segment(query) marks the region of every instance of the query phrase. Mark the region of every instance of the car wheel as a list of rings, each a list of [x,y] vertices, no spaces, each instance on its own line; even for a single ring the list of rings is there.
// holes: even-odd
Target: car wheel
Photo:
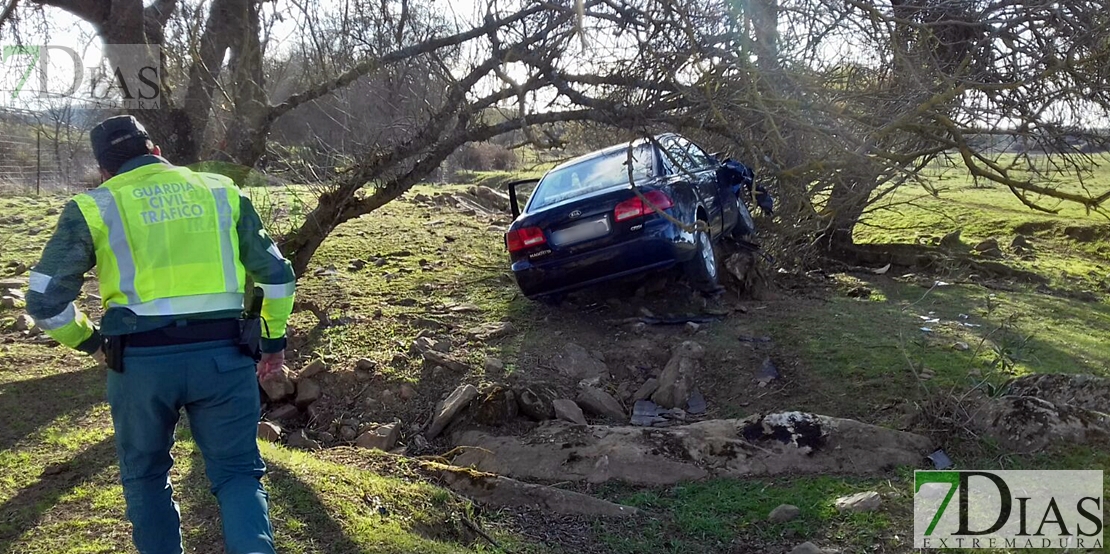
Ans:
[[[708,231],[700,229],[694,233],[694,241],[696,250],[694,258],[686,263],[685,272],[692,284],[703,292],[715,292],[719,291],[718,278],[718,267],[714,245],[712,239]],[[705,227],[704,221],[699,221],[699,227]]]
[[[731,233],[732,237],[738,240],[748,241],[753,237],[755,230],[755,223],[750,211],[742,198],[737,197],[738,209],[738,220]]]

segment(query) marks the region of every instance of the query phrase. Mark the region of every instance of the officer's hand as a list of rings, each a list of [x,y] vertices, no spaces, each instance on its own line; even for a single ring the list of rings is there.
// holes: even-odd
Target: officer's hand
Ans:
[[[266,381],[281,373],[284,362],[284,351],[280,351],[275,353],[263,353],[261,358],[257,365],[256,372],[260,382]]]
[[[94,353],[90,356],[97,362],[98,366],[102,367],[106,365],[106,357],[103,348],[100,348]]]

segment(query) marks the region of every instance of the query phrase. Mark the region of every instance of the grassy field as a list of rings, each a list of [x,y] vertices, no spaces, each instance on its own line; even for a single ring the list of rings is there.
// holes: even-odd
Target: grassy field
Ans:
[[[936,175],[941,195],[899,193],[886,210],[876,211],[858,234],[859,241],[930,242],[959,228],[968,247],[986,238],[998,238],[1005,262],[1048,277],[1052,295],[1031,284],[992,282],[968,276],[839,274],[825,280],[780,274],[774,293],[761,300],[728,300],[733,316],[705,326],[695,337],[708,351],[703,384],[713,417],[736,417],[766,410],[806,410],[928,432],[910,418],[930,398],[1027,373],[1092,373],[1110,377],[1110,309],[1102,281],[1110,267],[1103,217],[1066,209],[1056,216],[1029,212],[1004,192],[977,188],[963,176]],[[320,356],[332,367],[323,381],[327,407],[309,426],[310,435],[326,431],[335,419],[402,420],[407,442],[442,395],[460,383],[517,383],[554,379],[545,362],[560,344],[571,341],[602,353],[611,366],[658,363],[658,353],[689,337],[679,329],[650,329],[640,336],[615,322],[647,308],[659,314],[698,310],[676,288],[665,294],[637,293],[637,285],[618,285],[555,309],[521,299],[506,272],[501,239],[507,216],[474,216],[414,198],[462,189],[424,184],[382,210],[343,225],[327,240],[300,282],[299,296],[322,307],[332,324],[324,325],[309,311],[294,314],[294,368]],[[724,479],[649,490],[609,484],[579,490],[645,509],[648,517],[632,522],[549,519],[545,533],[512,512],[481,509],[423,479],[386,455],[353,465],[346,448],[313,454],[264,445],[276,532],[283,552],[415,552],[498,551],[470,531],[464,520],[479,524],[508,552],[785,552],[804,540],[845,552],[909,552],[912,467],[867,480],[834,475],[737,481]],[[103,370],[45,340],[6,330],[19,309],[0,314],[0,553],[131,552],[104,396]],[[186,426],[179,435],[174,473],[189,552],[220,552],[216,508]],[[962,468],[1110,468],[1110,451],[1104,447],[1079,447],[1038,455],[1014,455],[948,430],[934,435]],[[64,198],[0,198],[0,280],[11,263],[33,264]],[[470,374],[438,374],[407,354],[412,338],[427,328],[452,338],[453,354],[474,366]],[[836,496],[864,490],[879,490],[885,502],[878,512],[846,516],[831,507]],[[278,225],[289,225],[313,201],[309,191],[274,192]],[[510,322],[517,331],[501,341],[468,340],[466,329],[490,322]],[[769,356],[786,376],[782,386],[756,390],[750,375]],[[801,518],[783,525],[766,522],[767,512],[783,502],[801,507]],[[378,368],[372,381],[359,381],[352,367],[359,358],[373,359]],[[1033,255],[1013,253],[1009,241],[1020,232],[1030,236]],[[486,370],[483,362],[491,355],[505,361],[503,370]],[[418,391],[414,400],[396,398],[404,384]],[[479,174],[472,178],[493,185],[505,175]],[[767,335],[771,343],[745,342],[737,338]],[[928,368],[936,377],[922,381],[914,374]],[[1093,236],[1066,229],[1093,228]],[[362,269],[350,265],[352,260],[369,261]]]

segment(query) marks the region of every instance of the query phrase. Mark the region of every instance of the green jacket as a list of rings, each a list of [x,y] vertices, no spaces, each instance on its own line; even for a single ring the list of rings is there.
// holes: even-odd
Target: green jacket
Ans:
[[[69,200],[61,212],[55,232],[45,247],[40,260],[31,273],[30,289],[26,295],[28,313],[37,320],[49,320],[72,309],[79,319],[85,317],[71,304],[79,295],[85,274],[96,265],[95,247],[89,226],[76,202]],[[241,197],[240,202],[240,216],[235,225],[239,242],[239,259],[253,282],[270,285],[294,285],[295,277],[290,263],[281,256],[276,246],[263,227],[261,220],[249,199]],[[101,348],[102,335],[123,335],[151,330],[175,324],[178,320],[219,319],[239,317],[240,310],[190,314],[186,318],[171,316],[138,316],[126,308],[108,307],[98,329],[94,328],[92,334],[75,348],[90,354]],[[121,168],[120,174],[148,164],[169,162],[157,156],[144,156],[130,161]],[[270,353],[284,349],[286,339],[282,338],[263,338],[262,351]],[[281,318],[281,328],[289,314],[284,310],[272,317]]]

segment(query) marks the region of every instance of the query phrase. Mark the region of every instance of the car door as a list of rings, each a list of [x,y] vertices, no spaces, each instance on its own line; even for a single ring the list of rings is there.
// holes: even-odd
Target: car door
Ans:
[[[664,157],[679,164],[674,169],[685,175],[685,179],[697,190],[697,194],[708,213],[710,227],[715,235],[720,233],[724,228],[726,215],[734,223],[736,218],[735,207],[728,213],[722,205],[728,204],[727,199],[722,196],[718,188],[716,176],[716,166],[711,157],[699,147],[683,137],[675,135],[667,137],[661,143],[668,155]]]

